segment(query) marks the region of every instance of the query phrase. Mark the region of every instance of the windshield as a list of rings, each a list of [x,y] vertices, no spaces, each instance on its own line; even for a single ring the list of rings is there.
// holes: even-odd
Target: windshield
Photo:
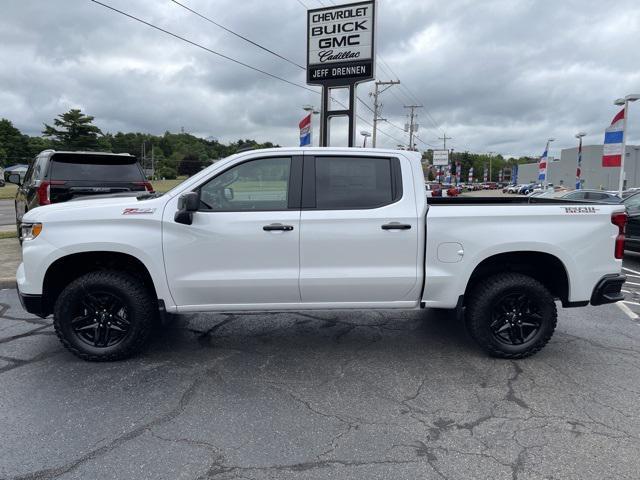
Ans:
[[[144,177],[135,157],[110,155],[88,155],[66,154],[58,154],[52,157],[49,175],[50,180],[75,181],[125,182],[144,181]]]

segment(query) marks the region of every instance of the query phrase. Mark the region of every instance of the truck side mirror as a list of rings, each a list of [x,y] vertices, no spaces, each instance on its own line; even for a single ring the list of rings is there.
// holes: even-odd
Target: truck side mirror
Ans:
[[[10,174],[7,179],[9,183],[15,184],[17,185],[21,185],[20,176],[19,174]]]
[[[180,196],[178,200],[178,210],[174,216],[174,222],[191,225],[193,221],[193,212],[199,211],[200,201],[200,197],[198,192],[189,192]]]

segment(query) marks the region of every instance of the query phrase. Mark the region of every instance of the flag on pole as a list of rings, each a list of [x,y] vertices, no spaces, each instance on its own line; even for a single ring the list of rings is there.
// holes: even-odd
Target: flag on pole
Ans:
[[[450,163],[447,166],[446,174],[446,178],[445,183],[447,184],[451,184],[451,181],[452,167]]]
[[[511,182],[512,184],[516,185],[518,180],[518,164],[515,164],[513,167],[512,171]]]
[[[548,157],[549,141],[547,141],[544,152],[543,153],[539,160],[538,165],[539,174],[538,179],[541,182],[545,182],[546,178],[547,170]]]
[[[582,138],[580,138],[579,141],[578,151],[577,162],[576,185],[575,186],[576,190],[581,188],[581,171],[582,149]]]
[[[622,162],[622,148],[624,136],[624,119],[625,109],[622,109],[613,119],[611,124],[605,131],[605,136],[603,149],[602,166],[605,167],[620,167]]]
[[[473,167],[470,167],[468,175],[468,183],[473,183]]]
[[[456,162],[456,185],[459,185],[461,182],[461,166],[460,162]]]
[[[484,166],[484,182],[485,184],[488,180],[488,172],[486,164]]]
[[[307,146],[311,144],[311,118],[312,114],[310,113],[302,119],[299,123],[300,135],[300,146]]]

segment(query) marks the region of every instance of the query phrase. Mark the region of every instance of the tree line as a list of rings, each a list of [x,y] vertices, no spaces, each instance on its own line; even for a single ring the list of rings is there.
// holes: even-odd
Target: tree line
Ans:
[[[23,163],[28,163],[44,149],[102,151],[117,153],[129,153],[137,157],[145,168],[151,168],[151,160],[153,156],[156,178],[175,178],[179,175],[192,175],[219,158],[223,158],[245,148],[270,148],[276,146],[270,142],[259,143],[254,140],[246,139],[225,144],[213,139],[205,139],[186,133],[172,133],[167,131],[162,136],[136,132],[103,133],[99,127],[94,124],[94,117],[83,113],[78,109],[72,109],[54,118],[53,125],[45,124],[41,136],[32,136],[24,134],[8,119],[0,118],[0,167]]]

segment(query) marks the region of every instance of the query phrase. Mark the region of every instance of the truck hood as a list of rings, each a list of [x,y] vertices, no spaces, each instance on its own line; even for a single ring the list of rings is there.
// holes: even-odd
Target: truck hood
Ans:
[[[72,201],[48,205],[35,208],[27,212],[22,219],[23,222],[40,222],[60,220],[73,221],[91,219],[119,218],[124,215],[131,216],[150,216],[159,212],[167,199],[162,197],[140,200],[133,196],[117,196],[113,197],[95,198],[83,200]]]

